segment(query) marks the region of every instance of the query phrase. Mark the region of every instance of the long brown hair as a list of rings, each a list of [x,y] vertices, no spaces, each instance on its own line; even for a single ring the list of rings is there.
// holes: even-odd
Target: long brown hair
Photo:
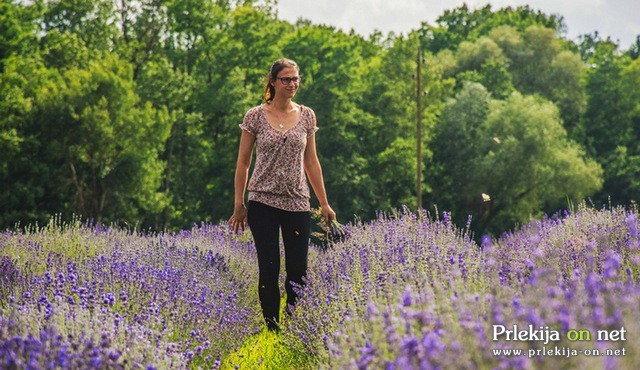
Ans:
[[[265,78],[266,84],[263,97],[266,103],[270,103],[275,97],[275,89],[271,82],[275,81],[280,71],[286,68],[295,68],[299,73],[299,68],[296,62],[290,59],[285,58],[281,58],[273,63],[268,73]]]

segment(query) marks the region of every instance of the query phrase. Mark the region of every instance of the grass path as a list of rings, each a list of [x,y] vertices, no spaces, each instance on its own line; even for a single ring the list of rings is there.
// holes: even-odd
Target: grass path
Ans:
[[[246,370],[311,370],[316,368],[312,366],[312,360],[305,354],[295,350],[285,341],[285,336],[281,333],[277,333],[267,330],[266,327],[260,332],[250,336],[239,350],[222,359],[220,370],[227,370],[233,369]],[[286,305],[285,297],[281,296],[281,308]],[[281,316],[284,320],[284,310],[281,310]]]
[[[259,333],[253,335],[247,339],[242,347],[236,352],[223,359],[221,365],[221,370],[235,369],[294,370],[313,369],[308,362],[304,355],[296,353],[289,348],[281,334],[271,332],[265,329]]]

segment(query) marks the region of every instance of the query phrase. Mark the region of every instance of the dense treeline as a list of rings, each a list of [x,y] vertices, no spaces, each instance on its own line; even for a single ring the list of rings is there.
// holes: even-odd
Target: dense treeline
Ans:
[[[113,222],[162,229],[184,228],[201,221],[215,221],[228,217],[233,205],[233,179],[241,119],[248,108],[261,102],[264,73],[273,60],[285,56],[298,61],[305,79],[296,101],[314,108],[318,118],[318,148],[332,205],[344,222],[355,215],[367,220],[377,211],[403,206],[416,207],[416,66],[421,63],[423,139],[423,206],[449,211],[459,225],[473,215],[472,227],[477,233],[498,232],[546,212],[552,212],[590,196],[594,203],[632,203],[640,193],[640,41],[625,50],[597,34],[585,35],[576,42],[563,38],[565,26],[561,15],[547,15],[528,7],[472,10],[465,6],[443,13],[433,25],[425,23],[407,35],[374,33],[366,38],[302,20],[293,24],[278,19],[274,2],[215,0],[94,0],[8,1],[0,3],[0,227],[47,221],[51,213],[77,214],[103,222]]]

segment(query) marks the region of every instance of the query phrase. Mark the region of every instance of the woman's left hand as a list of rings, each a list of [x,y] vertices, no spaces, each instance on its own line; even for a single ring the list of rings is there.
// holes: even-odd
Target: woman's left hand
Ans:
[[[336,214],[330,206],[331,205],[326,204],[326,205],[321,206],[321,210],[325,224],[329,226],[330,224],[330,220],[337,220],[336,218]]]
[[[235,234],[239,234],[240,228],[243,232],[248,224],[247,219],[247,207],[243,204],[239,204],[234,207],[234,212],[227,222],[227,224],[231,225],[232,229]]]

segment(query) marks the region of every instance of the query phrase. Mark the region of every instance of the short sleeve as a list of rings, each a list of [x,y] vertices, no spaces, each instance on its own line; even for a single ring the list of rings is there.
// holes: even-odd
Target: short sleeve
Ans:
[[[239,125],[240,128],[248,132],[254,136],[257,136],[258,130],[258,109],[253,108],[248,111],[244,116],[243,123]]]
[[[318,130],[316,116],[314,111],[310,108],[306,107],[306,109],[310,112],[308,113],[309,117],[307,121],[306,129],[307,137],[309,137],[315,134]]]

